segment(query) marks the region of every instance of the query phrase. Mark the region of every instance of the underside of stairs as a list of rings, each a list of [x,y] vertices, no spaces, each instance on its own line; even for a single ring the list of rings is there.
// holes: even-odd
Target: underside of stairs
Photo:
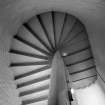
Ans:
[[[50,93],[51,85],[51,78],[53,67],[52,63],[55,55],[57,51],[59,51],[64,63],[65,67],[66,67],[69,74],[74,76],[72,78],[74,83],[80,84],[77,82],[83,80],[83,83],[86,78],[92,78],[90,79],[96,78],[96,74],[92,75],[88,74],[88,76],[87,77],[82,75],[82,77],[80,74],[78,78],[74,75],[81,72],[84,74],[88,71],[85,70],[90,70],[94,72],[95,70],[94,60],[92,55],[91,48],[89,42],[87,33],[85,28],[83,24],[75,17],[66,13],[51,11],[52,12],[43,13],[36,16],[35,16],[21,26],[17,34],[13,37],[11,46],[10,53],[11,62],[10,67],[13,72],[14,76],[14,79],[17,86],[17,90],[19,91],[19,97],[20,97],[22,101],[22,105],[48,105]]]

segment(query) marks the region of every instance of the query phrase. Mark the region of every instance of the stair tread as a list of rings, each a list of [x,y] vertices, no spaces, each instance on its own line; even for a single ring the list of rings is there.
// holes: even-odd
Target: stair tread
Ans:
[[[82,41],[79,43],[74,44],[70,45],[67,46],[62,48],[63,49],[60,49],[62,54],[65,53],[67,53],[67,55],[74,55],[76,53],[80,52],[89,48],[90,48],[89,41],[87,40],[83,40],[85,41]]]
[[[46,56],[45,55],[45,54],[36,49],[33,48],[22,42],[17,40],[18,39],[13,39],[13,43],[11,47],[11,49],[22,51],[24,51],[28,53],[28,52],[33,53],[40,55]]]
[[[54,34],[53,26],[52,13],[50,12],[46,12],[48,13],[42,14],[40,16],[41,21],[39,22],[42,22],[43,26],[42,24],[43,29],[47,35],[48,39],[49,37],[50,43],[53,47],[54,49],[55,45]]]
[[[63,42],[68,42],[68,43],[74,39],[80,34],[84,31],[84,28],[81,23],[76,21],[76,22],[72,28],[70,32],[69,31]]]
[[[32,103],[39,102],[45,100],[49,99],[48,98],[48,90],[46,91],[42,93],[42,92],[39,94],[35,94],[31,95],[31,98],[29,94],[29,98],[28,96],[26,97],[21,97],[22,101],[22,105],[26,105]],[[37,95],[37,96],[36,97],[36,95]],[[42,96],[41,97],[41,95],[42,95]]]
[[[18,88],[19,93],[26,91],[32,90],[35,89],[42,87],[46,85],[49,85],[50,83],[50,77],[49,79],[38,82],[33,84],[27,85],[28,86]]]
[[[51,75],[51,69],[47,69],[45,70],[34,74],[21,78],[15,80],[17,84],[21,84],[25,82],[30,81],[34,79],[35,80],[36,79],[37,80],[39,78],[44,77],[50,75]]]
[[[63,12],[59,13],[61,12],[54,12],[55,15],[54,16],[55,20],[54,18],[55,22],[55,34],[56,40],[56,44],[59,48],[59,41],[60,39],[63,26],[65,17],[65,13],[61,13]],[[60,18],[59,19],[59,17],[60,17]]]
[[[18,34],[17,35],[23,38],[25,39],[23,40],[26,40],[30,42],[43,49],[47,51],[48,53],[48,49],[46,49],[46,47],[42,44],[40,40],[36,39],[38,38],[34,36],[30,31],[30,29],[29,31],[26,27],[22,26],[21,29],[20,29]]]
[[[45,75],[45,76],[35,79],[28,81],[27,81],[23,83],[17,84],[17,88],[19,88],[29,85],[39,82],[44,81],[42,80],[46,80],[50,78],[50,75]]]
[[[31,57],[42,59],[48,60],[50,58],[47,56],[45,56],[32,53],[23,51],[16,50],[14,49],[10,49],[10,51],[8,51],[12,54],[14,54],[21,55]]]
[[[65,20],[64,27],[62,31],[60,43],[61,45],[63,43],[65,39],[65,38],[69,35],[67,34],[71,32],[73,27],[75,26],[75,22],[77,21],[74,17],[70,15],[71,16],[67,15],[66,15],[65,19],[66,18]]]
[[[46,86],[43,86],[33,89],[27,91],[27,90],[22,92],[21,91],[19,95],[20,97],[23,96],[30,94],[39,92],[45,90],[49,89],[49,85],[44,85]]]
[[[86,32],[82,31],[81,32],[77,34],[74,38],[65,40],[63,44],[63,45],[67,45],[74,44],[78,43],[84,40],[88,40],[88,36],[87,36]]]
[[[45,66],[31,70],[27,72],[19,74],[20,75],[15,75],[15,80],[18,79],[20,79],[34,74],[37,73],[50,69],[51,69],[51,67],[47,65]]]
[[[46,36],[40,23],[38,19],[36,18],[38,17],[35,17],[31,19],[28,23],[28,24],[31,28],[39,37],[39,38],[43,40],[46,44],[47,45],[48,45],[50,49],[51,47],[51,46],[49,42],[47,37]]]
[[[90,60],[87,60],[83,62],[73,65],[71,65],[67,67],[70,73],[76,72],[81,70],[82,71],[83,70],[94,66],[94,60],[92,59],[88,59]]]
[[[10,64],[10,67],[19,66],[28,66],[35,65],[33,66],[38,65],[48,65],[49,63],[49,61],[39,61],[35,62],[14,62]]]
[[[62,58],[64,58],[64,61],[66,65],[75,63],[86,59],[92,56],[91,53],[90,49],[86,49],[86,50],[80,52],[70,56],[66,56]]]
[[[43,68],[45,66],[50,66],[48,65],[35,65],[37,66],[33,65],[29,65],[31,66],[17,66],[11,67],[11,69],[13,72],[14,76],[18,76],[24,74],[26,74],[33,71],[33,70],[37,70]]]
[[[48,60],[42,59],[38,59],[40,58],[26,56],[22,55],[14,54],[10,54],[10,60],[12,63],[19,62],[28,62],[26,61],[31,62],[35,62],[46,61]]]
[[[27,104],[30,105],[48,105],[48,100],[44,100],[42,101],[41,101],[33,103]]]
[[[21,37],[17,35],[14,37],[14,38],[23,43],[39,51],[40,52],[45,54],[46,55],[50,55],[50,53],[43,49],[28,41]]]

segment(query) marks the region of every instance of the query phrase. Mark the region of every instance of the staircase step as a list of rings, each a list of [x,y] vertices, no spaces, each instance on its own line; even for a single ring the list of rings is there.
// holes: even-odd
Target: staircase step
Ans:
[[[45,100],[41,101],[29,104],[27,105],[48,105],[48,100]]]
[[[91,67],[92,67],[96,66],[94,65],[94,61],[91,57],[91,59],[89,59],[85,61],[72,65],[67,65],[67,67],[70,73],[77,72],[78,71],[82,71],[87,69]]]
[[[32,35],[34,34],[31,32],[32,31],[28,29],[24,26],[22,26],[19,31],[17,35],[18,36],[31,43],[42,49],[47,51],[48,52],[50,51],[45,47],[47,46],[44,46],[42,42],[36,37],[35,38],[36,34]]]
[[[67,46],[62,48],[61,50],[60,48],[62,55],[65,53],[66,53],[66,56],[70,56],[85,50],[90,48],[89,41],[87,40],[83,40],[85,41],[82,41],[79,43],[74,44],[70,45]]]
[[[23,43],[39,51],[40,52],[45,54],[46,55],[50,55],[50,53],[41,48],[30,42],[21,37],[17,35],[14,37],[14,38]]]
[[[75,37],[74,38],[64,42],[63,45],[69,45],[78,43],[84,40],[87,40],[88,38],[86,34],[87,33],[82,31],[81,33],[80,33]]]
[[[74,26],[73,28],[72,26],[71,32],[70,30],[67,36],[66,36],[63,42],[64,43],[65,42],[69,42],[76,38],[76,37],[84,31],[84,27],[82,26],[80,22],[76,22]]]
[[[40,82],[44,80],[46,80],[50,78],[50,75],[45,75],[45,76],[35,79],[29,81],[19,84],[17,84],[17,88],[19,88],[29,85],[39,82]]]
[[[40,61],[38,62],[18,62],[12,63],[11,62],[10,67],[19,66],[28,66],[35,65],[33,66],[38,65],[45,65],[49,64],[49,61]]]
[[[25,82],[32,81],[30,80],[35,80],[36,78],[36,80],[41,77],[45,77],[46,76],[51,75],[51,69],[52,68],[48,69],[45,70],[34,74],[21,78],[15,80],[17,84],[21,84]]]
[[[50,43],[53,48],[55,47],[55,43],[54,34],[53,24],[52,13],[50,12],[45,13],[40,15],[38,15],[38,18],[42,27],[43,27],[43,29],[46,35],[47,36]]]
[[[17,75],[15,76],[15,80],[18,79],[29,76],[33,74],[41,72],[45,70],[50,69],[50,66],[43,66],[43,67],[36,69],[33,70],[25,73],[23,74]]]
[[[56,36],[55,40],[56,39],[55,43],[57,44],[55,45],[59,47],[59,42],[63,28],[64,21],[65,17],[65,13],[59,12],[54,12],[54,16],[55,30],[55,38]]]
[[[85,71],[79,72],[77,73],[79,74],[75,73],[77,74],[72,74],[71,79],[71,80],[75,81],[80,80],[84,78],[94,76],[95,73],[96,75],[96,69],[94,68],[90,69],[89,69]]]
[[[46,44],[51,50],[51,46],[49,41],[48,38],[47,38],[42,26],[41,25],[37,17],[33,17],[27,24],[28,24],[30,28],[34,31],[43,42],[46,43]]]
[[[45,86],[50,84],[50,77],[49,79],[38,82],[33,84],[27,85],[28,86],[18,88],[19,93],[21,93],[25,91],[28,91],[40,88],[41,87]]]
[[[41,101],[48,100],[48,95],[43,95],[45,96],[41,96],[36,98],[29,99],[22,101],[22,105],[28,105],[26,104],[31,105],[29,104],[34,103],[34,105],[35,105],[35,103],[39,102],[40,104]],[[46,94],[45,92],[44,94]],[[43,94],[43,93],[42,92],[42,94]],[[29,97],[30,97],[30,96],[29,95]]]
[[[40,59],[48,60],[50,58],[46,56],[45,56],[32,53],[23,51],[16,50],[14,49],[10,49],[10,51],[9,52],[13,54],[22,55],[30,57],[32,57]]]
[[[45,49],[51,53],[52,53],[52,50],[46,42],[45,43],[43,39],[42,41],[42,37],[41,39],[40,37],[30,26],[26,23],[25,22],[24,26],[31,34],[34,38],[32,39],[37,40],[36,42],[38,42],[39,41],[42,47],[44,47],[44,49]],[[37,45],[38,45],[38,44],[37,43]]]
[[[34,93],[40,92],[41,91],[49,89],[49,85],[44,85],[46,86],[42,86],[38,88],[26,91],[21,92],[19,95],[20,97]]]
[[[49,64],[47,65],[37,65],[23,66],[17,66],[11,67],[11,69],[13,72],[14,76],[17,76],[29,73],[29,72],[33,72],[33,70],[37,70],[42,68],[46,66],[49,66]]]
[[[30,94],[23,96],[21,96],[21,98],[23,101],[27,101],[31,99],[39,99],[37,98],[41,99],[40,98],[45,96],[48,97],[49,91],[49,89],[48,89],[38,92]]]
[[[18,63],[27,62],[36,62],[45,61],[49,61],[47,60],[41,59],[33,57],[26,56],[22,55],[14,54],[10,54],[10,59],[12,63],[20,62]]]
[[[65,64],[67,65],[71,64],[72,66],[72,64],[77,62],[82,61],[91,57],[92,55],[90,49],[86,49],[86,50],[80,52],[70,56],[65,56],[64,59]]]
[[[45,56],[45,54],[34,48],[33,48],[30,46],[16,39],[13,39],[13,43],[11,47],[10,52],[12,50],[16,50],[23,51],[29,53],[33,53],[38,55],[42,55]]]
[[[77,21],[76,18],[73,17],[75,16],[67,15],[66,14],[65,21],[61,35],[60,44],[62,44],[67,37],[69,33],[73,30]]]

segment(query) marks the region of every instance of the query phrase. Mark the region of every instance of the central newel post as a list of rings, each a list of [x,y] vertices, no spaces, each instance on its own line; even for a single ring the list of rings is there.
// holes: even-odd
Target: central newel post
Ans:
[[[63,60],[60,53],[58,52],[56,52],[53,59],[52,64],[52,71],[51,78],[50,91],[49,100],[49,104],[47,105],[66,105],[67,99],[66,101],[67,97],[67,93],[66,95],[67,90],[66,77],[65,72],[65,68]]]

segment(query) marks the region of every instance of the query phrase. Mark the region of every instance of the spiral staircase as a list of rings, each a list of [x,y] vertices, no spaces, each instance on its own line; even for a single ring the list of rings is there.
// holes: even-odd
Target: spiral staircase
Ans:
[[[53,69],[52,62],[53,62],[53,58],[57,51],[59,51],[61,56],[68,71],[70,75],[74,75],[72,78],[73,78],[73,82],[77,83],[78,85],[78,81],[83,81],[83,83],[86,78],[96,78],[96,74],[92,75],[83,76],[83,74],[87,73],[87,69],[88,70],[95,72],[95,65],[94,65],[92,53],[90,49],[90,45],[88,40],[88,36],[85,28],[83,25],[77,18],[66,13],[52,11],[50,12],[43,13],[34,17],[27,22],[21,26],[17,34],[16,34],[12,40],[12,43],[10,51],[11,61],[10,67],[13,72],[16,85],[19,92],[19,97],[20,97],[22,101],[22,105],[48,105],[48,101],[50,92],[51,77],[51,73]],[[82,77],[81,75],[77,78],[74,74],[82,72]],[[80,70],[76,71],[75,71],[78,67],[79,69]]]

